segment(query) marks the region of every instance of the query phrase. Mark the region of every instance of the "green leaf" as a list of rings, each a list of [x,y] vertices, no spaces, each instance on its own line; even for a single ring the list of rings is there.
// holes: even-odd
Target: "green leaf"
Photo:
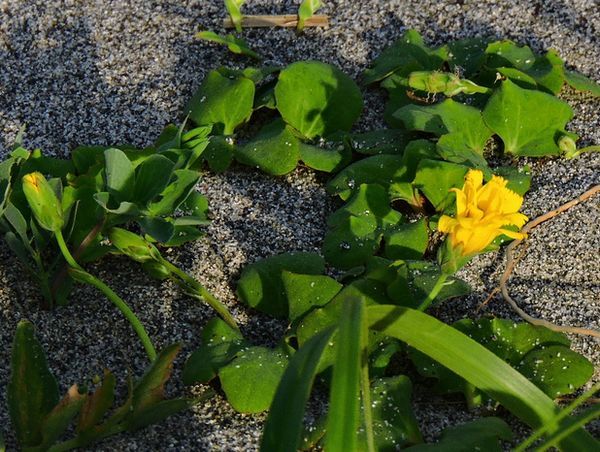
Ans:
[[[244,268],[237,287],[237,294],[243,302],[258,310],[275,316],[284,317],[288,315],[289,308],[282,276],[283,270],[295,273],[319,275],[324,272],[324,259],[316,253],[294,252],[272,256],[249,265]]]
[[[410,444],[422,442],[417,420],[414,414],[411,400],[412,394],[412,385],[410,379],[402,374],[394,377],[374,379],[371,384],[371,400],[373,420],[373,427],[376,447],[376,451],[387,452],[395,451],[400,447]],[[359,442],[360,450],[366,450],[364,434],[360,429],[359,434]]]
[[[118,202],[130,200],[134,189],[135,179],[135,174],[132,162],[122,150],[114,148],[104,150],[106,179],[106,186],[111,196]]]
[[[150,216],[172,215],[177,208],[184,202],[193,191],[200,178],[200,174],[195,171],[182,169],[173,172],[174,178],[168,185],[159,195],[159,200],[148,205],[147,209]]]
[[[361,265],[378,250],[382,238],[385,231],[397,225],[402,219],[402,214],[390,208],[390,197],[382,186],[373,184],[369,185],[363,184],[358,189],[355,195],[348,201],[346,205],[334,212],[328,219],[328,229],[323,244],[323,254],[328,262],[341,269],[348,269]]]
[[[407,129],[427,132],[442,137],[440,145],[444,145],[456,150],[468,149],[482,154],[486,143],[492,135],[492,131],[485,124],[481,113],[478,109],[447,98],[444,102],[429,106],[408,105],[398,110],[394,116],[400,120]]]
[[[217,71],[211,71],[204,80],[193,96],[186,108],[186,112],[189,112],[189,116],[196,124],[201,125],[217,124],[222,127],[224,135],[231,135],[236,127],[248,120],[252,114],[255,89],[254,83],[246,77],[226,78]]]
[[[533,66],[535,59],[535,55],[528,46],[520,46],[509,40],[504,40],[490,43],[487,47],[485,52],[488,56],[486,63],[487,66],[492,68],[505,67],[513,67],[520,70],[525,71],[529,69]]]
[[[154,406],[164,399],[164,385],[169,378],[172,368],[173,362],[181,347],[181,344],[173,344],[163,349],[153,362],[151,366],[137,383],[133,389],[132,410],[131,419],[135,419],[137,415]]]
[[[424,45],[421,35],[415,30],[407,30],[404,35],[381,53],[373,62],[373,67],[365,71],[363,79],[363,84],[369,84],[387,77],[395,73],[405,76],[411,72],[419,70],[435,70],[440,69],[442,65],[448,58],[447,49],[443,47],[438,49],[431,49]]]
[[[42,448],[49,447],[57,441],[67,428],[72,420],[79,412],[87,397],[87,395],[80,394],[77,384],[69,388],[68,392],[63,398],[48,415],[44,420],[42,428],[43,442]]]
[[[257,136],[251,141],[241,148],[237,149],[235,155],[237,160],[246,165],[259,167],[262,170],[271,175],[282,175],[291,172],[296,166],[300,156],[299,141],[293,133],[291,128],[286,125],[284,121],[279,118],[263,127]]]
[[[413,309],[389,306],[373,306],[366,309],[371,328],[403,341],[447,367],[498,401],[511,412],[535,429],[553,418],[559,408],[537,387],[509,365],[469,337],[429,315]],[[591,435],[580,429],[561,442],[561,447],[570,448],[574,450],[593,450],[596,444]]]
[[[483,112],[483,117],[488,127],[501,137],[506,152],[521,156],[536,156],[555,155],[559,154],[560,150],[556,142],[558,135],[565,133],[566,123],[573,117],[573,111],[567,103],[547,93],[533,91],[520,88],[506,79],[490,98]]]
[[[135,414],[135,417],[131,417],[128,421],[126,427],[128,431],[134,431],[163,420],[170,416],[188,408],[196,404],[197,400],[177,398],[177,399],[162,400],[144,408]]]
[[[242,22],[241,6],[245,3],[246,0],[224,0],[224,3],[227,10],[235,27],[237,32],[241,32],[242,30],[241,22]]]
[[[237,353],[247,346],[247,344],[240,332],[233,329],[226,322],[219,318],[215,317],[208,321],[201,334],[202,345],[191,354],[184,367],[182,377],[184,384],[189,385],[197,383],[205,383],[216,377],[220,369],[234,358]]]
[[[364,300],[358,297],[347,297],[344,301],[342,308],[337,339],[336,355],[333,369],[327,421],[325,449],[329,451],[352,451],[357,449],[357,432],[359,425],[359,417],[361,404],[360,387],[361,361],[361,327],[365,311]]]
[[[348,164],[352,158],[351,151],[345,147],[341,145],[333,149],[328,149],[300,142],[300,158],[307,166],[316,170],[330,173],[334,173]]]
[[[147,158],[136,168],[135,175],[135,185],[132,200],[137,204],[141,206],[145,205],[163,191],[167,186],[171,178],[174,167],[174,163],[167,158],[159,154],[155,154]]]
[[[437,211],[444,211],[454,206],[455,194],[449,191],[451,188],[462,187],[464,183],[464,178],[469,169],[467,166],[436,160],[425,159],[420,161],[416,173],[413,185],[423,193],[432,204]]]
[[[396,272],[394,280],[388,285],[387,294],[390,298],[400,305],[413,308],[417,308],[425,299],[432,290],[435,284],[441,276],[441,270],[438,266],[425,261],[399,261],[391,265]],[[450,276],[434,300],[435,303],[440,303],[448,299],[463,296],[471,292],[470,286],[460,279]]]
[[[524,196],[526,192],[530,190],[532,176],[530,167],[526,165],[525,166],[517,168],[513,166],[500,167],[494,168],[494,174],[498,175],[504,178],[508,181],[507,188],[515,192],[521,196]]]
[[[562,345],[552,345],[535,349],[526,354],[516,367],[522,374],[527,376],[543,391],[552,398],[575,392],[577,388],[583,386],[592,376],[594,372],[594,365],[583,356]]]
[[[114,402],[114,396],[116,381],[114,376],[109,370],[104,370],[104,378],[101,384],[85,401],[81,410],[77,426],[77,431],[84,434],[92,429],[101,422],[105,415],[112,406]]]
[[[200,31],[195,36],[196,38],[221,44],[226,46],[232,53],[245,55],[259,60],[261,59],[260,55],[254,51],[250,49],[247,43],[244,39],[238,38],[231,34],[223,36],[211,31]]]
[[[439,442],[434,444],[424,444],[411,447],[405,450],[412,452],[426,452],[430,451],[441,452],[461,452],[481,450],[492,452],[500,452],[504,450],[499,443],[499,440],[510,441],[513,436],[510,428],[505,421],[495,417],[488,417],[479,419],[463,424],[445,429]]]
[[[44,350],[34,334],[34,327],[30,322],[23,320],[18,323],[13,342],[11,364],[11,375],[7,390],[7,399],[9,415],[18,440],[21,447],[31,447],[39,445],[42,440],[42,428],[44,419],[59,402],[58,384],[48,368]]]
[[[565,70],[565,78],[568,84],[573,88],[579,91],[587,92],[597,97],[600,97],[600,85],[576,71]]]
[[[293,321],[308,312],[314,307],[325,306],[344,286],[328,276],[318,275],[305,275],[284,271],[282,273],[282,280],[289,306],[289,320]]]
[[[409,223],[401,224],[394,228],[385,232],[385,250],[384,255],[390,259],[399,260],[417,260],[422,259],[424,253],[427,247],[429,237],[427,223],[425,219],[421,219],[413,223]]]
[[[360,133],[352,134],[348,135],[351,147],[356,152],[367,155],[388,154],[401,154],[412,136],[405,131],[394,129],[383,129]]]
[[[238,353],[236,358],[219,370],[219,377],[224,392],[229,402],[238,412],[247,413],[257,413],[266,410],[271,404],[278,384],[284,372],[288,359],[282,351],[269,349],[264,347],[250,347]]]
[[[329,343],[334,332],[334,328],[329,328],[311,337],[292,357],[278,385],[263,432],[260,448],[261,452],[267,452],[296,451],[300,442],[305,407],[309,397],[322,354]]]
[[[363,106],[362,97],[359,89],[353,80],[341,71],[333,66],[315,61],[300,61],[287,66],[280,74],[275,90],[277,108],[286,122],[307,138],[324,137],[338,131],[348,131],[359,117]]]
[[[469,78],[478,72],[486,57],[485,50],[487,47],[487,41],[480,38],[468,38],[448,43],[448,61],[451,71],[459,74],[463,77]]]
[[[306,20],[312,16],[318,9],[322,7],[322,2],[319,0],[302,0],[302,1],[298,9],[298,15],[297,32],[303,31]]]
[[[144,216],[137,221],[143,232],[157,241],[162,243],[166,243],[173,237],[175,229],[173,223],[160,217]]]
[[[377,184],[383,187],[388,187],[397,179],[401,178],[406,172],[405,159],[399,155],[376,155],[359,160],[348,166],[338,173],[327,185],[327,191],[331,194],[336,194],[345,200],[357,192],[358,188],[364,184]]]
[[[532,67],[526,72],[535,79],[539,86],[550,93],[555,95],[559,93],[564,83],[565,79],[564,63],[560,56],[553,50],[549,50],[543,57],[537,57]]]
[[[543,327],[534,326],[527,323],[518,324],[504,319],[481,319],[477,321],[461,320],[452,326],[477,341],[526,376],[549,396],[556,397],[558,393],[562,395],[572,393],[589,379],[593,371],[593,366],[582,356],[569,349],[569,341],[566,336]],[[468,388],[463,381],[447,369],[417,353],[410,353],[422,375],[439,379],[436,389],[443,392],[465,392],[466,397],[473,397],[472,389]]]
[[[201,156],[208,164],[211,170],[218,173],[224,172],[230,165],[233,159],[236,147],[235,146],[232,137],[228,137],[219,135],[210,137],[210,141],[207,147]]]

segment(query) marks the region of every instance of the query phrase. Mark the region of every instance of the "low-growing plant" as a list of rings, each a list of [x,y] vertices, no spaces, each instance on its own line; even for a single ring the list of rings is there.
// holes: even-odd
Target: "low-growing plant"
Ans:
[[[521,447],[522,451],[544,436],[547,445],[570,451],[597,450],[598,442],[582,427],[599,413],[594,409],[570,416],[583,399],[561,413],[553,399],[575,393],[592,378],[593,364],[571,349],[566,335],[543,327],[496,318],[463,320],[448,326],[425,311],[470,292],[470,287],[454,275],[476,255],[495,250],[512,239],[523,239],[526,216],[519,211],[532,179],[530,168],[492,165],[490,156],[535,157],[563,155],[569,159],[598,146],[577,148],[578,137],[566,128],[574,112],[568,104],[556,96],[564,84],[600,96],[598,85],[568,70],[553,50],[542,56],[512,42],[469,39],[430,49],[417,32],[410,30],[375,60],[363,77],[363,84],[379,83],[389,96],[384,117],[391,128],[358,133],[352,130],[364,107],[360,88],[350,77],[331,65],[315,61],[297,61],[287,66],[238,69],[220,68],[209,73],[185,108],[186,120],[180,127],[168,125],[151,149],[80,147],[67,162],[24,150],[18,143],[10,158],[0,165],[0,225],[10,246],[39,284],[47,307],[65,303],[72,279],[96,286],[127,315],[149,350],[142,326],[115,293],[80,266],[110,253],[127,255],[154,277],[176,281],[188,295],[208,302],[222,317],[209,320],[201,334],[201,346],[188,358],[182,374],[185,384],[215,384],[235,409],[246,414],[270,410],[261,442],[263,451],[292,451],[321,447],[328,451],[379,450],[502,450],[501,442],[513,439],[510,427],[498,417],[487,417],[446,429],[437,445],[425,444],[411,403],[412,383],[429,384],[436,393],[463,393],[467,406],[503,407],[536,431]],[[177,246],[198,238],[206,220],[207,200],[194,190],[204,164],[214,171],[225,171],[234,160],[276,176],[291,172],[300,164],[331,175],[326,191],[340,199],[339,208],[329,216],[321,253],[293,252],[271,256],[245,266],[237,283],[237,296],[247,307],[284,320],[290,326],[275,348],[254,345],[243,336],[226,308],[200,284],[160,255],[161,246]],[[304,409],[315,385],[329,392],[328,410],[314,426],[303,426]],[[239,24],[241,2],[226,2],[234,23]],[[44,436],[47,421],[36,421],[40,447],[50,447]],[[47,419],[57,401],[37,417]]]

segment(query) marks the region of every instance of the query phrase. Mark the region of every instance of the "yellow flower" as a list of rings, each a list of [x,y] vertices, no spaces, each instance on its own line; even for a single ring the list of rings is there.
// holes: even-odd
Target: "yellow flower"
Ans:
[[[440,218],[438,225],[438,231],[449,234],[450,241],[453,248],[460,248],[461,255],[466,256],[482,251],[497,237],[503,234],[515,239],[524,239],[525,234],[502,228],[509,225],[514,225],[520,228],[526,223],[528,218],[524,214],[518,212],[524,199],[516,193],[506,187],[508,181],[503,178],[494,175],[491,180],[483,185],[483,173],[478,170],[470,170],[465,177],[465,182],[462,189],[452,189],[456,194],[456,217],[454,218],[444,215]]]

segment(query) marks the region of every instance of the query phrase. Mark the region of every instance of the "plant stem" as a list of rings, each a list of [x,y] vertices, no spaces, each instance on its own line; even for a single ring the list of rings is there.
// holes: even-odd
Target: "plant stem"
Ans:
[[[425,299],[421,303],[417,309],[420,311],[425,311],[431,304],[439,294],[445,283],[449,275],[442,273],[439,277],[431,291]]]
[[[203,285],[173,264],[161,257],[160,263],[165,266],[168,270],[179,278],[185,287],[187,293],[194,298],[205,301],[208,304],[221,316],[226,323],[237,331],[239,331],[239,328],[235,320],[225,305],[207,290]]]
[[[61,231],[57,231],[55,234],[59,247],[65,259],[70,266],[69,273],[74,279],[84,282],[97,288],[117,307],[130,323],[138,336],[143,345],[150,360],[154,361],[156,357],[156,351],[145,329],[140,321],[129,307],[113,290],[100,280],[84,270],[75,260],[68,249]]]

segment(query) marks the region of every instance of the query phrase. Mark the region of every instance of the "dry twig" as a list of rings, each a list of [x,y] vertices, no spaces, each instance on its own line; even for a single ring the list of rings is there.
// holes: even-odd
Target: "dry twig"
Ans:
[[[560,326],[544,320],[533,317],[524,312],[511,297],[508,292],[507,282],[518,261],[513,255],[514,250],[523,240],[514,240],[506,249],[506,264],[505,269],[498,286],[504,298],[518,315],[531,324],[543,326],[554,331],[585,335],[600,338],[600,331],[598,330],[579,327],[567,326]],[[574,206],[600,192],[600,185],[596,185],[578,197],[549,212],[538,217],[528,223],[523,227],[522,232],[527,233],[540,224],[564,212]],[[497,293],[496,289],[493,293]]]

